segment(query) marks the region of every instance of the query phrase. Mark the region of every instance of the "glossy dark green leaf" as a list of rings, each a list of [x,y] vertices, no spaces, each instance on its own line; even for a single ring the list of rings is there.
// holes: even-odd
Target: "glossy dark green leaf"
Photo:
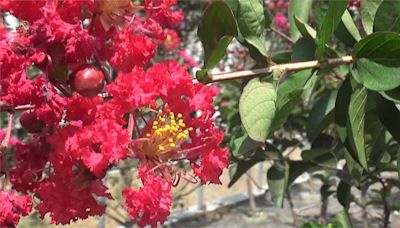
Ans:
[[[362,4],[361,5],[361,12],[362,22],[364,29],[367,34],[369,34],[373,32],[373,29],[374,19],[379,6],[383,0],[363,0]]]
[[[332,151],[331,153],[332,148],[328,148],[324,149],[320,148],[318,148],[314,149],[306,150],[302,151],[301,156],[303,160],[304,161],[308,161],[312,162],[316,164],[321,164],[334,167],[335,166],[337,161],[335,156],[334,156]]]
[[[289,164],[289,170],[288,185],[290,185],[294,180],[305,172],[313,172],[321,169],[320,167],[316,166],[314,162],[306,161],[290,161]]]
[[[396,88],[391,90],[385,91],[380,92],[381,95],[385,98],[394,102],[395,103],[400,104],[400,87],[398,87]]]
[[[355,59],[355,63],[353,64],[352,73],[357,81],[361,83],[369,89],[379,91],[390,90],[400,86],[400,79],[397,75],[400,69],[400,35],[392,32],[376,32],[359,41],[355,46],[352,53],[353,58]]]
[[[324,129],[334,120],[334,110],[336,99],[337,94],[337,90],[332,91],[328,91],[318,100],[310,111],[306,126],[306,130],[307,134],[312,142],[321,132]]]
[[[397,171],[399,176],[400,174],[400,149],[398,149],[397,152],[397,161],[396,159],[397,163]]]
[[[259,162],[261,161],[253,159],[252,160],[240,161],[236,164],[230,166],[229,169],[231,179],[228,185],[228,188],[232,187],[248,170]]]
[[[333,34],[340,22],[343,14],[346,9],[348,4],[348,0],[329,0],[328,10],[327,11],[322,24],[321,28],[318,33],[317,36],[317,41],[318,45],[316,53],[317,56],[322,56],[325,51],[325,46]]]
[[[264,9],[262,2],[259,0],[238,0],[237,16],[236,15],[239,28],[240,32],[243,36],[246,41],[257,49],[262,55],[267,56],[267,51],[265,47],[264,28],[265,24]]]
[[[344,143],[347,137],[347,125],[348,113],[351,95],[352,93],[352,89],[351,80],[350,76],[347,76],[345,82],[344,80],[341,86],[340,86],[335,104],[335,116],[334,118],[336,123],[335,128],[339,137],[339,139]]]
[[[310,37],[306,36],[299,39],[297,41],[293,47],[293,53],[291,57],[292,61],[293,62],[306,61],[310,61],[315,59],[314,54],[316,49],[315,40]]]
[[[244,134],[244,135],[233,140],[231,151],[232,155],[235,156],[246,153],[257,148],[261,146],[262,144],[253,140],[246,134]]]
[[[294,21],[297,28],[303,37],[307,37],[307,36],[311,38],[316,39],[317,33],[314,29],[298,17],[294,17]]]
[[[351,180],[357,185],[361,184],[360,183],[363,172],[363,167],[355,160],[354,159],[351,153],[353,152],[346,151],[344,155],[345,155],[346,165],[350,175],[351,175],[352,179]]]
[[[355,89],[350,99],[350,104],[348,112],[348,132],[350,140],[357,154],[358,160],[362,166],[363,166],[366,170],[368,166],[367,161],[367,157],[365,147],[365,137],[364,133],[365,117],[365,113],[367,98],[368,93],[366,88],[360,85],[358,85]]]
[[[339,24],[335,32],[335,36],[341,41],[345,44],[350,47],[353,47],[356,42],[362,39],[361,38],[361,37],[357,27],[356,26],[351,15],[348,10],[345,10],[344,15],[343,13],[341,21]]]
[[[271,157],[279,157],[280,153],[278,149],[272,145],[268,144],[266,146],[266,151],[265,151],[260,148],[255,150],[254,154],[251,156],[246,160],[241,160],[236,164],[230,166],[230,173],[231,179],[228,185],[229,188],[235,184],[249,169],[258,163],[267,159],[267,158],[271,159]]]
[[[299,1],[293,0],[289,2],[288,13],[288,18],[291,25],[295,25],[294,17],[296,17],[305,22],[307,22],[312,5],[313,1],[311,0],[307,0]],[[295,26],[291,26],[289,32],[291,38],[295,40],[296,40],[300,37],[300,33],[296,27]]]
[[[378,116],[380,120],[385,127],[395,139],[399,142],[400,142],[400,112],[395,106],[393,102],[383,98],[384,97],[380,97],[377,102],[377,106]]]
[[[340,181],[337,188],[337,198],[339,202],[345,209],[349,209],[350,204],[351,200],[351,185],[343,181]]]
[[[204,51],[204,67],[210,69],[217,65],[222,58],[225,54],[227,46],[229,45],[232,40],[237,34],[237,26],[235,18],[232,11],[226,3],[220,1],[216,1],[211,4],[205,11],[197,33],[203,45]]]
[[[266,139],[268,135],[272,120],[274,117],[276,109],[275,105],[276,103],[276,91],[272,84],[267,82],[263,82],[258,78],[256,78],[249,81],[249,83],[245,87],[239,101],[239,110],[241,119],[244,127],[249,137],[256,141],[263,143]]]
[[[379,7],[376,12],[376,15],[374,21],[373,28],[375,32],[378,31],[387,31],[400,32],[400,1],[387,0],[383,0],[379,6]]]
[[[272,55],[271,58],[272,61],[278,64],[285,63],[289,63],[291,60],[292,51],[279,51],[281,52],[277,52]]]
[[[264,27],[266,28],[270,27],[271,24],[273,20],[273,16],[269,9],[266,7],[264,7],[264,19],[265,17]]]
[[[287,189],[289,172],[289,167],[287,163],[282,164],[278,163],[276,163],[268,170],[267,175],[267,180],[270,193],[273,200],[278,207],[283,207],[283,203],[285,194]]]

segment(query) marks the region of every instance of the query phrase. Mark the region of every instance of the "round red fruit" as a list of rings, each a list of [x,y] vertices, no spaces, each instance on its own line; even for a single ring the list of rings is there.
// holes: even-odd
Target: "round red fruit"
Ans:
[[[80,68],[75,72],[73,74],[71,78],[71,85],[73,90],[77,92],[83,96],[89,97],[93,97],[95,96],[103,90],[105,85],[105,78],[103,72],[95,67],[93,66],[89,65]]]
[[[20,122],[22,126],[27,132],[32,133],[40,133],[44,127],[45,126],[44,122],[37,117],[36,113],[29,111],[27,111],[23,113],[20,118]]]

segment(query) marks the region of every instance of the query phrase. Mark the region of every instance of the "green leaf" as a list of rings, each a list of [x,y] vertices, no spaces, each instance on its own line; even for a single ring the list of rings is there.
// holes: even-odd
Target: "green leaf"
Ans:
[[[266,28],[270,27],[271,24],[273,20],[273,16],[270,11],[267,7],[264,7],[264,19],[265,17],[264,27]]]
[[[272,61],[278,64],[285,63],[289,63],[291,60],[292,51],[279,51],[281,52],[277,52],[272,55],[271,58]]]
[[[337,198],[339,202],[346,210],[349,209],[351,200],[351,185],[343,181],[340,181],[337,188]]]
[[[262,82],[259,78],[256,78],[249,81],[249,82],[245,87],[239,101],[239,111],[240,115],[243,125],[247,132],[250,138],[256,141],[263,143],[266,139],[268,135],[272,120],[275,114],[276,109],[275,105],[276,101],[276,92],[271,83],[266,82]]]
[[[276,104],[279,105],[279,106],[274,117],[270,128],[270,132],[271,134],[276,130],[278,129],[284,124],[291,113],[292,110],[294,109],[301,99],[303,91],[302,89],[299,89],[292,91],[284,95],[284,97],[281,97],[282,101]]]
[[[350,47],[353,47],[356,42],[362,39],[359,32],[355,24],[351,15],[348,10],[345,10],[344,15],[343,13],[341,21],[339,24],[336,31],[335,32],[335,36],[341,41],[345,44]]]
[[[339,213],[336,216],[336,220],[340,222],[341,225],[342,223],[343,228],[351,228],[353,227],[350,216],[347,211],[343,211]]]
[[[291,0],[289,4],[288,11],[288,18],[291,25],[295,25],[295,21],[294,17],[296,17],[303,21],[307,22],[312,5],[313,1],[311,0],[305,0],[301,1],[295,0]],[[295,28],[297,27],[291,26],[289,32],[291,38],[295,40],[297,40],[300,36],[300,32]]]
[[[355,161],[350,152],[346,151],[345,155],[346,165],[349,172],[352,178],[351,180],[355,182],[356,184],[360,184],[361,178],[363,173],[363,169],[357,161]]]
[[[264,10],[263,4],[258,0],[238,0],[237,16],[237,20],[240,32],[243,36],[246,41],[257,49],[262,55],[267,56],[267,51],[264,44],[264,27],[265,23]]]
[[[303,228],[325,228],[325,226],[317,223],[313,221],[305,223],[300,227]]]
[[[400,149],[398,149],[397,152],[397,161],[396,159],[397,163],[397,171],[399,176],[400,174]]]
[[[396,87],[396,88],[392,90],[384,91],[380,92],[381,95],[385,98],[392,101],[396,104],[400,104],[400,87]]]
[[[318,83],[321,79],[322,77],[318,74],[322,71],[314,71],[314,72],[304,86],[304,90],[302,98],[303,98],[305,104],[308,105],[310,101],[314,91]]]
[[[352,92],[351,78],[347,75],[345,82],[344,80],[341,86],[340,86],[335,104],[335,124],[336,122],[335,128],[339,137],[339,139],[344,143],[347,137],[347,125],[348,113],[350,101],[350,99]]]
[[[353,146],[357,154],[358,160],[362,166],[366,169],[368,167],[367,163],[367,159],[365,147],[364,129],[365,119],[365,113],[367,97],[367,89],[359,84],[355,89],[350,99],[350,106],[348,112],[348,128],[349,132],[348,133]]]
[[[196,78],[199,82],[203,83],[207,83],[209,82],[209,78],[208,71],[207,69],[201,69],[203,70],[198,70],[196,73]]]
[[[317,43],[318,45],[316,53],[317,56],[322,56],[325,51],[325,46],[328,41],[333,34],[340,22],[343,14],[346,9],[348,4],[348,0],[329,0],[329,3],[328,10],[325,16],[320,30],[317,35]]]
[[[232,187],[248,170],[259,162],[261,161],[257,160],[253,159],[253,160],[240,161],[236,164],[229,167],[229,171],[231,175],[231,179],[228,185],[228,188]]]
[[[301,156],[303,161],[309,161],[317,164],[321,164],[329,166],[335,166],[337,161],[336,157],[334,155],[334,151],[331,152],[332,148],[312,148],[314,149],[306,150],[302,151]]]
[[[274,165],[268,170],[267,175],[267,180],[270,193],[273,200],[277,206],[282,208],[283,206],[284,197],[286,192],[288,183],[289,167],[287,163],[282,164],[278,163],[274,163]]]
[[[400,85],[400,79],[397,75],[400,69],[400,64],[397,64],[392,67],[383,65],[367,59],[359,59],[354,65],[351,71],[355,79],[369,89],[373,90],[378,91],[392,90]]]
[[[377,32],[368,36],[357,43],[354,48],[352,54],[355,61],[352,69],[352,73],[356,80],[369,89],[379,91],[390,90],[400,86],[400,79],[397,75],[400,69],[400,35],[392,32]]]
[[[310,37],[314,39],[316,39],[317,33],[314,29],[299,18],[298,17],[294,17],[294,20],[297,28],[303,37]]]
[[[230,169],[231,179],[228,185],[229,188],[233,186],[240,178],[242,176],[252,167],[258,163],[265,160],[265,159],[273,157],[276,157],[280,155],[280,153],[278,149],[272,145],[268,144],[266,147],[266,151],[262,150],[261,148],[256,150],[254,154],[247,160],[240,160],[237,164],[233,165],[230,166]]]
[[[202,43],[204,50],[205,54],[204,61],[204,66],[209,69],[215,67],[225,54],[227,46],[229,45],[232,40],[237,34],[237,26],[235,18],[232,12],[229,7],[226,3],[220,1],[216,1],[211,4],[205,11],[197,33]]]
[[[303,89],[305,85],[309,79],[311,75],[311,70],[303,70],[298,72],[291,74],[288,75],[283,82],[279,85],[277,94],[278,92],[277,106],[278,108],[282,107],[285,102],[286,98],[286,95],[296,90]]]
[[[399,142],[400,142],[400,112],[396,107],[393,102],[383,98],[384,97],[380,97],[377,102],[377,107],[378,115],[379,119],[385,127],[395,139]]]
[[[375,17],[373,27],[374,25],[374,31],[387,31],[400,32],[400,1],[387,0],[383,0],[380,5],[376,12],[376,16]]]
[[[233,140],[231,151],[232,155],[235,156],[246,153],[257,148],[261,146],[262,144],[253,140],[246,134],[244,134],[244,135]]]
[[[280,128],[282,124],[284,124],[291,113],[292,110],[294,109],[301,99],[303,91],[303,87],[311,75],[311,70],[304,70],[292,74],[287,76],[287,78],[279,85],[277,95],[276,109],[276,113],[273,119],[270,132],[271,133]]]
[[[314,60],[314,54],[316,49],[315,40],[310,37],[306,36],[304,37],[303,37],[298,40],[297,41],[293,47],[293,53],[291,57],[292,61],[292,62],[309,61]]]
[[[363,0],[362,4],[361,5],[361,17],[363,26],[366,33],[369,34],[373,32],[373,25],[375,16],[379,6],[383,0]]]
[[[334,120],[334,111],[335,103],[337,95],[337,90],[333,91],[328,91],[323,95],[321,97],[316,103],[311,110],[308,119],[306,126],[306,130],[307,134],[312,142],[321,132],[324,129]]]
[[[289,164],[289,170],[288,185],[290,185],[294,180],[305,172],[313,172],[321,169],[320,167],[316,166],[317,165],[313,162],[307,161],[290,161]]]

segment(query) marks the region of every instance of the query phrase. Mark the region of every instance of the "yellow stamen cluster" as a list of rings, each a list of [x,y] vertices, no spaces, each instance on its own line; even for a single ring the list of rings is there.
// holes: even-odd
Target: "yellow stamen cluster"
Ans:
[[[146,137],[150,139],[149,143],[152,148],[147,148],[153,150],[152,152],[148,151],[150,155],[156,152],[160,153],[177,149],[182,142],[188,139],[189,135],[189,132],[194,129],[191,127],[187,128],[184,122],[183,117],[181,113],[179,113],[175,116],[174,112],[170,112],[166,115],[161,111],[160,111],[157,119],[153,121],[150,132],[146,134]]]

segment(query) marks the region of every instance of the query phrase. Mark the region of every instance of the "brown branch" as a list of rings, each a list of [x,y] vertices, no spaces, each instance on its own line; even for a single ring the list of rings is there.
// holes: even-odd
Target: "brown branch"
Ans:
[[[72,92],[70,91],[66,88],[60,83],[54,80],[51,81],[51,82],[54,86],[55,87],[64,95],[67,97],[72,97]]]
[[[246,181],[248,197],[250,208],[253,213],[256,212],[257,208],[254,195],[253,192],[253,190],[250,178],[251,174],[249,170],[248,172],[246,172],[247,177]]]
[[[215,82],[238,79],[249,78],[260,76],[267,76],[271,75],[274,70],[277,70],[291,72],[307,69],[316,69],[330,67],[347,64],[351,64],[353,62],[353,58],[350,56],[343,56],[343,57],[324,60],[317,60],[302,62],[290,63],[274,65],[269,67],[251,70],[247,70],[234,72],[215,74],[209,74],[209,73],[197,79],[204,83],[208,83]]]
[[[265,188],[259,185],[253,177],[246,172],[247,173],[245,173],[248,179],[260,190],[269,191],[269,188]]]
[[[127,127],[128,131],[128,134],[131,139],[133,135],[134,125],[135,127],[134,123],[135,119],[134,121],[134,114],[132,113],[129,114],[128,129]]]
[[[8,117],[8,124],[7,126],[5,135],[3,140],[1,144],[0,145],[0,172],[4,171],[5,173],[5,177],[2,184],[2,190],[7,190],[8,184],[8,167],[7,158],[5,153],[7,150],[9,146],[9,142],[11,137],[11,133],[13,126],[13,122],[14,114],[12,113],[10,113]],[[4,167],[1,166],[4,165]]]
[[[30,105],[22,105],[18,106],[6,105],[0,106],[0,111],[5,111],[9,112],[22,111],[34,109],[36,107],[33,105],[28,104]]]
[[[383,223],[383,227],[385,228],[389,226],[390,220],[390,213],[391,213],[389,201],[388,203],[387,198],[388,193],[387,195],[388,188],[385,183],[382,179],[379,179],[379,183],[380,182],[382,186],[383,194],[381,195],[383,206],[383,217],[382,219]]]
[[[5,135],[3,140],[1,144],[1,146],[5,146],[3,147],[8,148],[10,139],[11,137],[11,133],[13,125],[13,118],[14,116],[11,112],[8,117],[8,123]]]

